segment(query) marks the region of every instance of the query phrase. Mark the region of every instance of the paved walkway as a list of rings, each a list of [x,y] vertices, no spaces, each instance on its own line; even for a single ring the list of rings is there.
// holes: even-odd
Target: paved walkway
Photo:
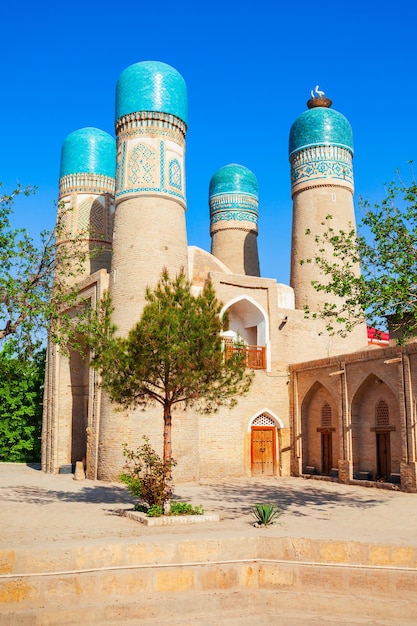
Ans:
[[[29,466],[18,464],[0,464],[0,512],[1,518],[0,549],[39,548],[44,544],[61,543],[87,544],[139,540],[172,539],[176,535],[198,537],[258,536],[259,530],[252,526],[251,507],[255,502],[273,502],[282,508],[281,523],[261,531],[274,536],[330,539],[411,546],[417,546],[417,495],[374,488],[342,485],[337,483],[296,478],[235,479],[230,481],[181,484],[175,487],[175,498],[202,505],[207,513],[219,513],[221,522],[177,527],[147,527],[117,514],[122,509],[132,508],[132,499],[122,484],[74,480],[72,475],[49,475]]]

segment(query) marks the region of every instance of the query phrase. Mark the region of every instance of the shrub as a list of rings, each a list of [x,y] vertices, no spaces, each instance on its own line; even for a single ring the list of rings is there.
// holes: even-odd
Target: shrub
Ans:
[[[125,444],[123,453],[127,460],[125,466],[125,470],[120,476],[120,480],[126,484],[131,494],[140,499],[150,508],[156,505],[163,510],[165,504],[172,497],[173,491],[171,469],[177,464],[172,458],[165,463],[161,458],[152,448],[147,437],[143,437],[144,443],[135,451],[129,450]]]
[[[266,526],[271,524],[282,514],[282,510],[277,505],[265,503],[263,504],[257,503],[252,508],[252,513],[255,519],[255,525],[262,526]]]
[[[176,501],[172,501],[170,505],[170,515],[174,516],[183,515],[200,515],[204,514],[204,510],[202,506],[203,505],[199,505],[194,507],[190,504]]]
[[[147,515],[150,517],[158,517],[162,516],[164,512],[162,506],[154,504],[147,510]]]

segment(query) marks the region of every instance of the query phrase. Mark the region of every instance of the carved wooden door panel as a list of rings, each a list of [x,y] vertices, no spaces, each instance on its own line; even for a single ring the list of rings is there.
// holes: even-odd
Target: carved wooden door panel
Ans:
[[[252,475],[274,475],[275,463],[275,427],[252,427],[252,443],[251,441],[252,471]]]

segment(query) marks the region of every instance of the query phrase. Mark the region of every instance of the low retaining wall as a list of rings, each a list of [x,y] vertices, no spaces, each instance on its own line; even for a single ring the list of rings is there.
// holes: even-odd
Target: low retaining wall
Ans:
[[[69,549],[60,548],[44,553],[2,552],[3,573],[0,577],[0,606],[1,624],[78,624],[81,616],[89,616],[89,623],[94,624],[114,613],[118,606],[140,603],[142,615],[155,615],[162,619],[174,597],[187,597],[187,616],[194,602],[196,617],[200,606],[207,607],[217,594],[232,593],[241,598],[234,609],[244,611],[245,601],[254,611],[258,602],[260,611],[265,605],[265,592],[269,599],[267,605],[271,608],[279,604],[279,593],[323,594],[323,608],[326,597],[353,598],[367,598],[368,602],[388,604],[394,618],[401,606],[401,615],[417,619],[417,550],[412,548],[355,543],[331,542],[263,536],[251,540],[246,537],[214,540],[201,540],[132,544],[115,544],[107,546],[88,546]]]
[[[372,566],[387,566],[417,568],[417,548],[412,546],[373,544],[368,543],[306,539],[305,538],[271,537],[260,529],[256,537],[231,537],[215,539],[198,538],[173,540],[171,535],[167,538],[162,536],[134,543],[122,542],[94,545],[67,546],[63,545],[31,550],[20,549],[0,551],[0,581],[6,574],[21,575],[54,572],[89,570],[125,566],[192,563],[260,559]]]

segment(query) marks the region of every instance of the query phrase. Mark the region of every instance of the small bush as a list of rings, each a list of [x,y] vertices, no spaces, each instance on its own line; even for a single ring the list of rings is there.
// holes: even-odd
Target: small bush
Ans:
[[[199,505],[194,507],[190,504],[176,501],[172,501],[170,505],[170,515],[174,516],[183,515],[200,515],[204,514],[204,510],[202,506],[203,505]]]
[[[164,512],[162,506],[154,504],[147,510],[147,515],[150,517],[158,517],[162,516]]]
[[[281,508],[273,504],[264,503],[264,504],[259,503],[254,505],[252,509],[252,513],[255,519],[255,525],[260,526],[266,526],[272,524],[282,513]]]
[[[123,453],[127,460],[125,466],[125,470],[120,476],[120,480],[126,484],[131,494],[140,499],[150,508],[155,505],[159,507],[163,510],[165,504],[172,497],[173,491],[171,470],[177,463],[172,459],[165,463],[158,454],[151,448],[148,437],[144,436],[144,444],[135,451],[129,450],[125,444]]]

